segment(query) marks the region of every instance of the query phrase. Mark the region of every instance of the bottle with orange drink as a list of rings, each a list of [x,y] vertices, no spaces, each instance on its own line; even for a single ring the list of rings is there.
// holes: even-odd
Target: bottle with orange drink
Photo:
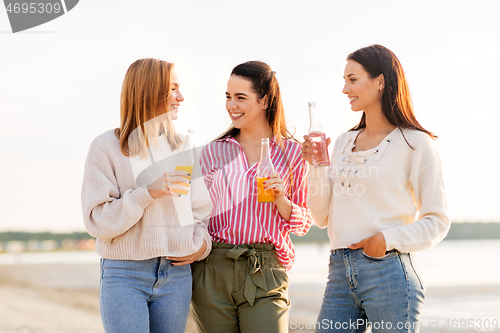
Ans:
[[[261,138],[261,158],[257,168],[256,183],[257,181],[258,201],[260,203],[267,203],[274,202],[274,195],[272,189],[265,189],[263,184],[269,177],[274,171],[274,168],[270,157],[269,144],[269,138]]]
[[[182,151],[178,155],[175,168],[175,171],[183,171],[187,172],[190,176],[182,176],[190,181],[191,177],[193,171],[193,167],[195,162],[195,156],[194,134],[194,129],[188,129],[188,133],[183,145]],[[182,185],[186,187],[186,189],[171,189],[171,191],[181,195],[187,195],[189,190],[189,184],[177,182],[172,182],[178,185]]]

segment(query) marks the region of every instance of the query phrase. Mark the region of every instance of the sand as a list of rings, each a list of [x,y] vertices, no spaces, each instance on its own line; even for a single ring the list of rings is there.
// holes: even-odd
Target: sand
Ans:
[[[103,333],[99,310],[98,292],[99,284],[99,266],[95,264],[21,264],[19,265],[0,265],[0,332],[5,333],[84,333]],[[480,286],[433,288],[429,289],[426,304],[428,311],[450,307],[451,315],[455,315],[458,310],[453,310],[453,303],[470,300],[471,304],[480,304],[485,297],[500,297],[500,285],[495,286]],[[296,323],[314,321],[320,308],[323,289],[320,285],[294,285],[292,280],[290,288],[290,297],[292,301],[292,308],[290,312],[290,320],[294,319]],[[453,329],[441,327],[437,328],[424,327],[429,324],[425,320],[421,333],[432,332],[438,333],[451,332],[473,332],[474,330]],[[198,332],[190,316],[186,332],[191,333]],[[491,315],[500,316],[500,309],[491,309]],[[291,329],[290,332],[312,332],[312,330]],[[476,332],[488,332],[483,329]]]
[[[89,288],[85,281],[94,281],[96,265],[2,265],[0,269],[0,332],[15,332],[19,333],[30,332],[56,333],[61,332],[86,332],[91,333],[104,332],[100,320],[98,298],[98,280],[95,286]]]

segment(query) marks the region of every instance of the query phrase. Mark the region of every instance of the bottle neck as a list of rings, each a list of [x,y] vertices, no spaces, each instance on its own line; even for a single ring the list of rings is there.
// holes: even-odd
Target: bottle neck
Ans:
[[[265,159],[270,157],[269,149],[269,143],[268,141],[266,142],[262,142],[261,145],[261,161]]]
[[[194,131],[190,130],[189,129],[185,140],[185,148],[191,149],[193,145]]]
[[[270,154],[269,139],[265,138],[267,139],[262,139],[261,144],[261,157],[257,170],[257,176],[260,177],[266,177],[273,173],[274,172],[274,168],[271,161]]]
[[[183,143],[177,156],[176,162],[176,166],[185,165],[183,166],[190,165],[194,165],[195,159],[195,149],[193,140],[194,132],[190,131],[188,131],[188,133]]]
[[[309,109],[310,123],[309,133],[313,132],[317,132],[324,133],[324,131],[319,121],[319,119],[317,115],[316,106],[314,105],[309,105]]]

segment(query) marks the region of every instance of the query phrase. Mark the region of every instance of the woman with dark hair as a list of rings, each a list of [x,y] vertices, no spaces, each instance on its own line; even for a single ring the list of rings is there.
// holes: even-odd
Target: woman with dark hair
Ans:
[[[121,113],[120,127],[103,133],[93,140],[86,160],[82,194],[82,207],[85,226],[90,235],[97,238],[96,250],[101,257],[100,266],[100,310],[105,333],[184,332],[189,314],[192,289],[191,263],[206,257],[210,251],[211,241],[205,221],[210,217],[211,202],[202,178],[195,178],[188,184],[188,172],[175,171],[176,157],[187,140],[185,136],[176,134],[173,120],[178,118],[179,107],[184,98],[180,90],[180,82],[173,64],[162,60],[149,58],[136,60],[128,69],[123,82],[120,107]],[[179,195],[188,185],[189,195]],[[194,168],[199,173],[199,166]]]
[[[295,256],[289,233],[304,235],[310,228],[312,217],[306,205],[308,164],[301,158],[301,147],[287,130],[278,82],[274,71],[264,62],[252,61],[234,67],[227,84],[226,109],[232,121],[232,127],[204,149],[201,155],[201,167],[214,206],[208,229],[213,241],[212,251],[206,259],[193,264],[193,307],[194,317],[200,332],[228,333],[237,332],[288,332],[288,312],[290,304],[288,297],[288,279],[286,271],[292,267]],[[257,203],[256,172],[261,153],[261,138],[268,138],[270,142],[270,156],[276,172],[263,184],[274,192],[274,203]]]
[[[419,332],[421,306],[425,298],[425,289],[415,267],[411,253],[433,247],[445,237],[450,226],[446,203],[440,159],[434,144],[435,135],[423,128],[414,116],[407,82],[400,61],[390,50],[380,45],[374,45],[357,50],[348,56],[344,76],[346,82],[343,91],[349,99],[352,111],[363,111],[359,124],[339,137],[334,144],[331,167],[312,169],[308,182],[310,189],[308,204],[319,227],[328,227],[331,251],[328,280],[316,328],[317,332],[364,332],[370,325],[373,332]],[[306,135],[302,150],[302,157],[311,164],[315,145]]]

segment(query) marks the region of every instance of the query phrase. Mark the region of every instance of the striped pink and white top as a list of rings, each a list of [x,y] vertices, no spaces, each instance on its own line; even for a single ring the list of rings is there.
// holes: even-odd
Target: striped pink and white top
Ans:
[[[213,208],[208,229],[213,241],[238,245],[243,244],[266,243],[274,245],[281,263],[286,270],[292,269],[295,257],[295,252],[289,236],[290,232],[300,236],[305,235],[309,229],[313,220],[306,203],[307,187],[308,164],[301,157],[301,148],[300,144],[284,139],[281,146],[276,143],[274,139],[270,139],[270,155],[275,169],[284,181],[286,197],[292,202],[292,210],[290,223],[281,217],[274,203],[257,203],[257,188],[255,179],[258,162],[249,167],[244,151],[236,140],[232,136],[209,143],[202,151],[200,159],[202,172],[213,203]]]

